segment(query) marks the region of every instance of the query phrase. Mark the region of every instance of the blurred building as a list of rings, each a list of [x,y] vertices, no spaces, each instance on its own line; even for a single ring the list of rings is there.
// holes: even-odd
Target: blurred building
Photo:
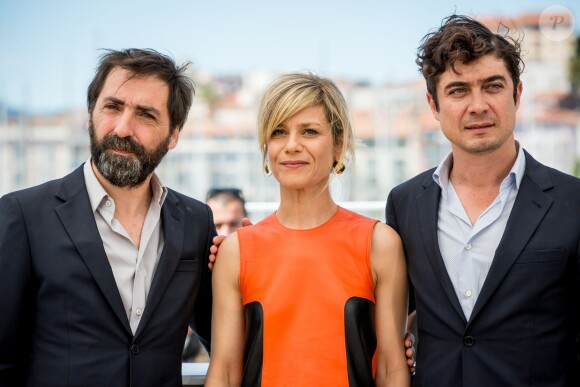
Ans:
[[[78,165],[87,158],[89,141],[84,126],[84,119],[81,113],[66,113],[48,116],[33,116],[17,111],[0,116],[0,163],[1,167],[0,180],[0,194],[30,186],[61,176],[71,171],[74,166]]]
[[[516,39],[521,40],[521,47],[525,64],[525,69],[522,75],[523,88],[522,101],[519,111],[518,126],[516,130],[516,137],[535,158],[548,165],[570,174],[574,172],[580,156],[580,123],[579,106],[576,111],[559,108],[560,102],[571,90],[569,71],[570,60],[576,49],[577,36],[570,34],[564,39],[546,32],[544,27],[554,19],[545,14],[543,18],[540,13],[526,13],[513,18],[501,18],[497,17],[483,18],[482,21],[493,30],[506,31]],[[557,28],[566,31],[574,27],[569,16],[562,18],[562,23]],[[547,25],[551,31],[555,25]]]
[[[274,209],[278,200],[278,189],[273,177],[264,175],[256,132],[256,118],[261,94],[276,73],[252,73],[218,77],[206,74],[193,74],[198,90],[187,122],[180,136],[178,146],[169,153],[158,169],[163,183],[186,194],[202,200],[209,187],[239,187],[244,191],[252,219],[258,220]],[[384,220],[384,205],[390,188],[435,165],[451,150],[426,102],[424,81],[376,86],[350,80],[335,79],[349,105],[357,142],[355,164],[347,166],[346,172],[332,180],[331,187],[335,199],[362,213]],[[578,111],[559,109],[559,102],[570,90],[568,79],[568,62],[575,49],[575,37],[560,42],[547,39],[538,28],[539,14],[527,14],[508,20],[514,24],[510,30],[524,35],[523,47],[526,69],[522,77],[524,89],[516,130],[516,138],[540,161],[568,173],[573,173],[580,154],[580,115]],[[65,175],[88,158],[88,136],[85,126],[87,116],[85,111],[40,117],[9,111],[0,105],[0,194],[33,185]],[[506,18],[488,18],[482,20],[492,28],[501,29],[500,22],[505,24]]]

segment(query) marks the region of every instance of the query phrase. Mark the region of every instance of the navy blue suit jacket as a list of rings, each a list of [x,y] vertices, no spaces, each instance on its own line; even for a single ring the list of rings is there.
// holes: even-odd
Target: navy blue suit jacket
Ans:
[[[542,165],[526,153],[526,170],[503,236],[493,258],[493,262],[469,321],[465,318],[444,264],[438,244],[437,229],[440,188],[432,179],[432,169],[393,189],[388,198],[386,213],[387,221],[401,236],[407,258],[410,281],[413,288],[418,323],[417,373],[414,379],[414,386],[494,387],[499,386],[580,386],[580,368],[578,344],[580,307],[580,180]]]
[[[133,336],[92,212],[81,166],[68,176],[42,185],[6,195],[0,201],[0,386],[181,386],[181,356],[188,325],[190,321],[205,344],[209,344],[211,313],[211,274],[207,266],[209,251],[215,231],[211,212],[205,204],[170,190],[162,207],[161,215],[165,244],[150,289],[141,322]]]

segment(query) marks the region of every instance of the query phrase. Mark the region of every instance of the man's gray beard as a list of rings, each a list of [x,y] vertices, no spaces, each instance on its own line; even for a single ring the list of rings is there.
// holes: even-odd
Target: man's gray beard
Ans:
[[[133,188],[142,184],[154,171],[161,161],[168,150],[168,146],[171,136],[168,136],[165,141],[152,151],[148,151],[131,137],[121,138],[113,134],[109,134],[99,142],[96,138],[92,121],[92,119],[89,123],[90,146],[91,157],[95,166],[99,172],[107,181],[116,186],[121,187],[129,187]],[[123,156],[112,153],[111,149],[117,149],[132,152],[135,157],[127,156]]]
[[[134,158],[115,155],[105,152],[100,154],[99,158],[93,161],[95,165],[103,177],[112,184],[119,187],[136,187],[142,184],[149,174],[144,172],[143,166],[139,160]]]

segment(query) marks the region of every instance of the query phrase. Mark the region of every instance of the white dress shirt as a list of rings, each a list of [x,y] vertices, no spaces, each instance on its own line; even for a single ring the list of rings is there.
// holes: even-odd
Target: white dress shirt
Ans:
[[[449,171],[453,156],[450,152],[433,173],[433,179],[442,189],[438,213],[438,241],[441,254],[446,268],[465,316],[468,321],[490,268],[497,248],[503,235],[509,217],[515,201],[525,170],[525,156],[521,147],[516,141],[518,152],[516,160],[511,170],[501,183],[498,195],[488,208],[483,211],[473,226],[449,178]]]
[[[134,335],[144,312],[150,287],[164,244],[164,239],[161,222],[161,208],[167,194],[167,189],[161,183],[155,174],[151,180],[151,187],[153,195],[142,229],[139,248],[137,248],[120,222],[115,219],[115,202],[106,192],[96,177],[91,166],[90,158],[84,165],[84,178],[95,220],[129,321],[133,333]]]

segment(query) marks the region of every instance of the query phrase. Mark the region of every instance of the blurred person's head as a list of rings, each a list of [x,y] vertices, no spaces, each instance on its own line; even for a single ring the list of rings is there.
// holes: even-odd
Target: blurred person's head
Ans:
[[[94,78],[88,88],[87,99],[89,118],[87,125],[90,137],[91,159],[98,172],[111,184],[121,187],[135,187],[141,185],[153,172],[169,149],[176,146],[179,133],[185,122],[191,103],[194,91],[193,82],[185,74],[188,64],[178,67],[172,59],[151,49],[128,49],[120,51],[108,50],[101,58]]]
[[[345,100],[337,86],[331,81],[313,74],[291,73],[279,77],[269,86],[264,95],[261,102],[258,119],[258,129],[259,143],[263,158],[263,166],[268,173],[269,144],[276,132],[294,117],[307,111],[316,114],[315,110],[321,110],[324,120],[329,126],[332,140],[331,151],[332,155],[328,167],[328,175],[332,171],[339,173],[343,171],[347,160],[354,161],[353,142],[353,133]]]
[[[212,211],[214,221],[218,235],[228,235],[237,230],[242,224],[242,219],[248,216],[245,207],[245,200],[240,189],[232,188],[212,188],[207,192],[206,202]]]
[[[524,65],[522,60],[519,42],[508,36],[494,33],[486,26],[470,17],[459,15],[452,15],[444,19],[439,29],[425,35],[419,48],[416,62],[426,81],[428,93],[432,96],[436,109],[439,110],[438,87],[438,82],[441,75],[447,70],[456,71],[456,64],[468,64],[485,56],[492,56],[503,61],[513,84],[513,96],[515,103],[517,98],[517,90],[520,83],[520,78]]]

